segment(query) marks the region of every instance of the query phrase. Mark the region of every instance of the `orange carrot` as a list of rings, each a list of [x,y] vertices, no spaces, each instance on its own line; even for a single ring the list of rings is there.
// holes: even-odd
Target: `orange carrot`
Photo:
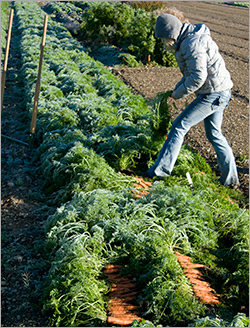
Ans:
[[[137,190],[130,190],[135,193],[139,194],[141,193]]]
[[[144,188],[148,188],[150,186],[148,185],[147,185],[145,181],[141,180],[143,181],[140,181],[140,185]]]
[[[113,268],[115,269],[104,269],[104,273],[106,274],[110,274],[119,273],[120,271],[120,269]]]
[[[108,309],[109,313],[110,311],[112,314],[114,309],[119,310],[119,309],[121,310],[126,309],[128,311],[134,310],[138,309],[138,306],[134,305],[128,305],[124,304],[123,306],[119,305],[109,307]]]
[[[124,267],[122,265],[116,264],[108,264],[104,267],[107,269],[117,268],[121,269]]]
[[[143,187],[139,184],[133,183],[133,184],[136,188],[140,188]]]
[[[128,318],[128,319],[113,317],[108,317],[107,322],[111,324],[119,325],[128,326],[132,324],[133,320],[135,320],[135,319],[139,321],[142,320],[141,318],[137,317]]]

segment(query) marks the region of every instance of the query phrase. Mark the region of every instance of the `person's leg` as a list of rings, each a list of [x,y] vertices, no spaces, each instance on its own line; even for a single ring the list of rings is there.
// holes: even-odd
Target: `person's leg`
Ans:
[[[189,104],[186,108],[174,121],[170,131],[164,144],[160,152],[156,161],[150,168],[147,172],[148,176],[159,176],[157,177],[169,176],[171,173],[178,156],[184,137],[191,127],[195,125],[213,113],[212,106],[213,101],[220,95],[217,92],[216,94],[204,95],[199,95],[193,102]]]
[[[223,112],[226,107],[228,103],[226,98],[222,96],[218,104],[214,106],[214,113],[206,118],[204,121],[205,131],[206,129],[206,135],[208,139],[211,143],[217,155],[217,159],[219,167],[221,173],[220,182],[225,185],[231,186],[235,186],[239,185],[237,169],[233,152],[226,139],[223,135],[221,128],[223,117]]]

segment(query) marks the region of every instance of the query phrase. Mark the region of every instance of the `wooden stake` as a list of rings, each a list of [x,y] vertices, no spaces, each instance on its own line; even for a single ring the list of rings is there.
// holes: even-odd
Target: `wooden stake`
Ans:
[[[10,43],[12,26],[13,21],[13,17],[14,11],[12,8],[10,12],[9,23],[8,32],[7,36],[6,49],[4,61],[4,65],[1,80],[1,112],[3,109],[3,101],[4,91],[5,87],[6,75],[8,60]]]
[[[43,54],[45,43],[46,33],[47,29],[48,15],[45,15],[44,21],[44,25],[42,41],[41,46],[40,57],[39,64],[38,73],[36,85],[34,100],[31,123],[30,130],[31,135],[33,135],[35,132],[36,120],[37,116],[38,98],[39,100],[40,85],[42,66]]]

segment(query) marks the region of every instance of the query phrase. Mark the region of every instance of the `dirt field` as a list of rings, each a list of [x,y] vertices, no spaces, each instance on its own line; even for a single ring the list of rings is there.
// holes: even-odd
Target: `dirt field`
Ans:
[[[47,321],[40,313],[38,303],[39,297],[36,293],[35,285],[41,282],[44,273],[40,267],[41,257],[38,241],[43,235],[42,227],[46,218],[40,209],[42,204],[27,197],[29,193],[35,194],[41,184],[28,174],[33,152],[27,147],[2,139],[2,260],[4,264],[2,268],[2,327],[46,327]],[[212,36],[218,44],[227,66],[231,73],[234,84],[233,93],[233,100],[225,113],[223,128],[224,133],[232,147],[237,159],[248,157],[249,143],[248,133],[249,121],[248,95],[249,87],[248,81],[249,77],[248,54],[249,31],[248,26],[249,18],[247,9],[228,5],[209,2],[169,2],[169,6],[174,6],[183,12],[185,17],[189,19],[191,23],[205,23],[211,30]],[[146,67],[145,68],[122,68],[112,69],[115,74],[131,87],[134,92],[152,100],[160,92],[173,89],[181,76],[179,69]],[[20,129],[21,95],[17,93],[15,82],[20,68],[18,58],[15,54],[15,38],[12,38],[5,96],[5,106],[2,118],[2,134],[25,141],[28,136]],[[199,124],[188,133],[186,140],[189,144],[207,158],[210,163],[215,166],[216,160],[213,150],[205,138],[203,125]],[[248,185],[249,178],[248,171],[248,160],[237,160],[242,189],[247,196],[249,192]],[[186,105],[186,101],[191,102],[193,95],[184,100],[176,100],[178,110],[171,111],[174,119]]]

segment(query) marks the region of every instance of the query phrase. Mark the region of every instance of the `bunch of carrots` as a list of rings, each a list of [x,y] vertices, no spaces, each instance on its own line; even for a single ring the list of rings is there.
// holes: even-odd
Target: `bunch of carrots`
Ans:
[[[140,190],[132,190],[132,194],[133,193],[135,198],[140,198],[145,195],[147,195],[149,191],[147,190],[150,189],[152,187],[152,183],[144,181],[142,178],[137,177],[136,179],[138,180],[138,185],[137,183],[133,183],[134,187],[135,187]]]
[[[108,310],[109,314],[107,320],[109,324],[121,325],[122,326],[127,326],[131,325],[134,320],[142,320],[139,316],[137,309],[139,307],[132,303],[136,300],[137,291],[135,291],[136,285],[131,281],[132,277],[130,275],[124,276],[120,274],[120,270],[123,269],[123,265],[113,264],[108,264],[105,268],[104,273],[108,275],[109,279],[112,284],[110,292],[110,301]]]
[[[211,303],[215,304],[219,304],[220,302],[218,298],[220,295],[216,294],[214,289],[211,288],[209,283],[205,281],[202,274],[198,269],[204,267],[204,265],[200,264],[196,264],[191,262],[191,258],[187,256],[181,254],[177,252],[174,253],[177,257],[179,262],[184,270],[186,276],[192,284],[195,295],[204,303],[211,304]]]

